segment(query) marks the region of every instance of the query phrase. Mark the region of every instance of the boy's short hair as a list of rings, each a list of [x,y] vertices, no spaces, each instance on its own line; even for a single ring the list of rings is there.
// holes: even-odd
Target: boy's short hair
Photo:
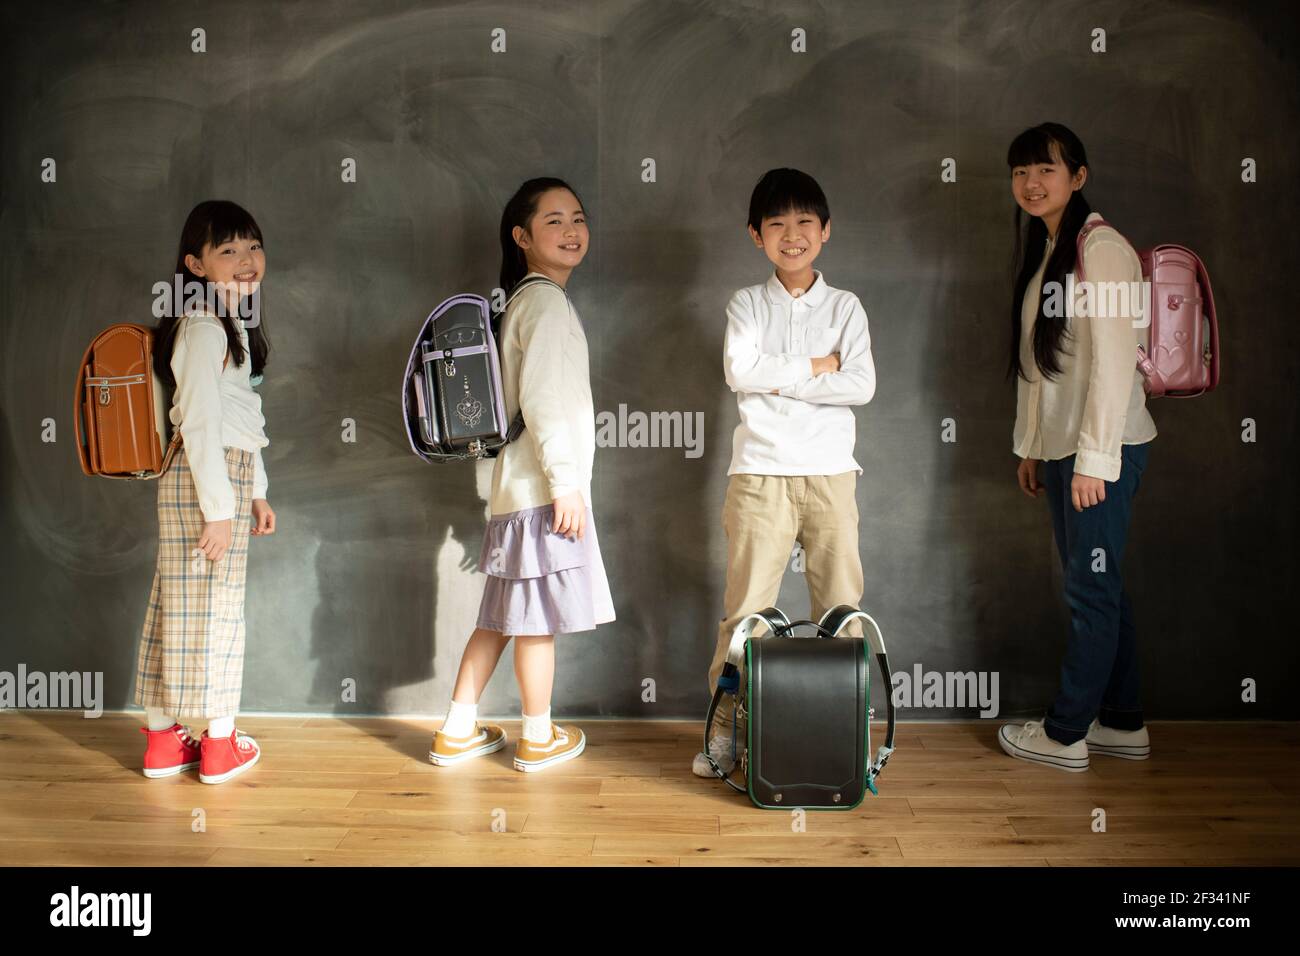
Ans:
[[[748,223],[757,232],[761,232],[762,218],[777,216],[793,211],[816,213],[824,228],[830,217],[828,204],[823,191],[815,179],[800,170],[789,168],[778,168],[767,171],[753,189],[749,206]]]

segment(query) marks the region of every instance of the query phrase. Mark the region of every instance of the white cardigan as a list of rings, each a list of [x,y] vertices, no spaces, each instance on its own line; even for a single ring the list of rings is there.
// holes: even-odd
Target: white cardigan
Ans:
[[[1136,347],[1148,340],[1144,328],[1134,328],[1134,320],[1140,317],[1140,299],[1119,297],[1119,315],[1081,315],[1084,289],[1076,286],[1076,316],[1069,321],[1059,360],[1063,372],[1053,380],[1045,380],[1033,360],[1032,339],[1043,272],[1055,244],[1049,237],[1042,262],[1026,289],[1022,305],[1021,363],[1029,382],[1017,376],[1017,411],[1013,434],[1013,451],[1018,457],[1055,461],[1075,454],[1074,473],[1115,482],[1121,471],[1121,445],[1146,443],[1158,434],[1147,408],[1142,376],[1136,367]],[[1089,283],[1111,282],[1142,283],[1141,261],[1129,243],[1112,227],[1094,228],[1084,243],[1084,273]],[[1095,211],[1084,222],[1103,218]]]
[[[489,507],[494,516],[552,503],[555,498],[572,491],[579,491],[590,508],[595,429],[587,341],[579,318],[564,292],[549,283],[534,283],[512,301],[502,321],[499,345],[507,422],[522,408],[526,428],[518,439],[506,445],[494,463]]]
[[[268,484],[261,449],[269,444],[261,411],[261,398],[250,385],[252,359],[247,354],[249,333],[240,319],[233,319],[247,355],[241,367],[230,360],[222,370],[228,343],[225,330],[219,318],[208,313],[192,313],[179,320],[170,364],[177,384],[169,415],[173,426],[180,429],[185,456],[190,467],[205,522],[233,518],[236,512],[236,496],[225,465],[225,447],[240,448],[254,452],[253,499],[266,497]]]

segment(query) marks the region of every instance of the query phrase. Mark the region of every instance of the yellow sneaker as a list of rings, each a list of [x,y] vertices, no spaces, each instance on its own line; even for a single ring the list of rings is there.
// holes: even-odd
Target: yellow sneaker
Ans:
[[[435,765],[444,766],[450,765],[500,750],[505,746],[506,734],[500,726],[476,723],[473,733],[466,737],[456,738],[437,730],[429,754],[430,761]]]
[[[585,734],[577,727],[565,727],[552,723],[552,739],[546,743],[538,743],[521,738],[517,741],[514,762],[515,769],[524,772],[534,772],[574,758],[581,754],[585,747]]]

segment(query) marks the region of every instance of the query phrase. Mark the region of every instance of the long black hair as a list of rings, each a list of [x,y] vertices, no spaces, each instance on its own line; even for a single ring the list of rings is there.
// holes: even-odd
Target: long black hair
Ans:
[[[1059,357],[1067,331],[1067,315],[1048,316],[1044,314],[1044,300],[1041,289],[1054,280],[1064,290],[1066,276],[1076,265],[1076,237],[1092,209],[1080,189],[1072,191],[1059,223],[1055,245],[1043,272],[1032,342],[1035,363],[1043,376],[1050,379],[1062,372]],[[1041,217],[1025,215],[1017,203],[1014,215],[1015,241],[1013,261],[1017,274],[1011,308],[1011,326],[1010,359],[1007,376],[1027,378],[1020,356],[1020,341],[1022,333],[1022,304],[1030,281],[1041,263],[1048,236],[1047,228]],[[1008,167],[1063,163],[1072,177],[1088,163],[1083,144],[1071,130],[1061,124],[1046,122],[1021,132],[1011,143],[1007,157]]]
[[[585,207],[574,189],[561,179],[550,177],[538,177],[524,182],[507,203],[502,215],[500,227],[500,237],[502,260],[499,279],[501,287],[507,297],[513,288],[529,272],[524,251],[514,240],[513,230],[516,225],[528,231],[530,221],[537,211],[538,202],[542,194],[551,189],[561,188],[573,193],[585,215]]]
[[[190,283],[197,283],[206,289],[206,282],[192,273],[185,263],[186,255],[200,257],[207,246],[218,246],[234,238],[252,239],[264,245],[261,230],[253,217],[239,205],[227,200],[209,200],[200,203],[191,210],[183,227],[178,249],[175,274],[180,277],[182,289],[187,290]],[[175,380],[170,365],[178,323],[183,316],[182,303],[176,303],[161,320],[155,330],[154,367],[163,382],[174,388]],[[265,311],[259,302],[259,322],[248,329],[249,351],[252,362],[251,375],[260,375],[265,367],[270,347],[265,331]],[[227,310],[220,309],[217,316],[225,328],[231,359],[238,368],[248,358],[234,323],[240,319],[225,314]],[[182,301],[189,296],[185,290]]]

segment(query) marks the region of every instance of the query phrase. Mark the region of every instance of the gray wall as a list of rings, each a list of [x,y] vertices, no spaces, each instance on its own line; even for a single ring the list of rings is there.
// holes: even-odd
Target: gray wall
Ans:
[[[1012,212],[1004,150],[1017,131],[1048,118],[1074,127],[1091,151],[1090,202],[1140,245],[1178,240],[1205,257],[1223,319],[1224,385],[1208,398],[1153,403],[1159,431],[1139,496],[1126,572],[1140,623],[1145,702],[1151,718],[1287,717],[1296,686],[1293,626],[1297,321],[1285,272],[1296,263],[1296,42],[1288,4],[1129,2],[991,3],[358,3],[36,4],[4,29],[0,505],[4,615],[0,669],[103,670],[108,707],[129,706],[134,657],[156,553],[154,485],[85,478],[76,465],[70,411],[76,362],[93,333],[113,321],[150,322],[151,284],[169,274],[183,216],[201,198],[232,197],[253,211],[267,235],[266,317],[274,353],[262,391],[271,443],[265,455],[280,532],[250,546],[245,710],[431,714],[444,709],[483,582],[466,564],[479,554],[489,467],[430,467],[408,453],[399,415],[399,374],[418,323],[442,297],[496,285],[496,229],[504,200],[525,177],[552,173],[571,180],[591,211],[592,249],[569,286],[587,327],[596,408],[703,412],[704,456],[690,459],[681,448],[598,448],[593,499],[619,620],[559,642],[555,710],[562,715],[698,717],[724,583],[725,544],[719,522],[736,407],[719,368],[724,305],[732,289],[764,280],[770,268],[742,231],[750,187],[769,166],[797,165],[819,178],[832,203],[833,239],[818,262],[832,284],[858,293],[869,316],[880,388],[858,415],[859,498],[867,606],[882,623],[896,669],[999,671],[1003,713],[1039,715],[1053,694],[1067,625],[1046,509],[1017,491],[1010,445],[1014,398],[1004,376]],[[482,703],[486,713],[518,713],[509,653]],[[808,609],[803,579],[789,573],[780,602],[800,615]],[[358,160],[359,183],[340,183],[339,161]],[[489,53],[489,30],[507,29],[507,53]],[[1239,701],[1244,677],[1260,681],[1259,703]],[[1092,28],[1107,29],[1109,53],[1089,52]],[[358,681],[358,703],[339,703],[340,680]],[[958,159],[958,182],[938,181],[943,157]],[[57,184],[39,182],[42,158],[58,160]],[[1242,157],[1257,159],[1259,183],[1241,183]],[[190,30],[206,28],[208,53],[190,53]],[[957,419],[958,442],[940,442],[942,418]],[[807,30],[807,54],[789,52],[794,27]],[[656,158],[658,182],[640,182],[642,158]],[[972,711],[912,710],[907,717],[970,716]],[[1244,417],[1259,423],[1256,444],[1239,439]],[[357,420],[358,442],[340,441],[342,419]],[[58,420],[57,443],[41,442],[44,418]],[[645,677],[657,681],[657,702],[640,699]]]

